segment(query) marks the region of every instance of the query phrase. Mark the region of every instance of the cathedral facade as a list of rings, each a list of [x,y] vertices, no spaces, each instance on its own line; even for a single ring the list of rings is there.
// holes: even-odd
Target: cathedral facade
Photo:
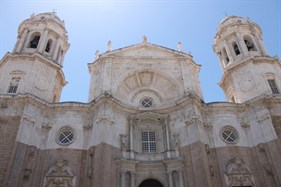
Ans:
[[[18,29],[18,39],[12,52],[8,52],[0,61],[0,186],[5,187],[220,187],[281,187],[281,64],[278,58],[269,56],[263,43],[261,28],[250,20],[235,16],[226,17],[220,23],[215,37],[213,48],[224,71],[220,84],[229,102],[204,103],[199,77],[200,66],[193,59],[192,55],[183,52],[179,43],[179,50],[175,50],[147,42],[146,36],[141,43],[118,49],[113,51],[109,42],[107,51],[101,54],[97,52],[95,61],[87,65],[91,76],[88,103],[70,102],[59,102],[62,89],[67,84],[62,69],[65,55],[69,47],[67,32],[63,21],[54,13],[44,13],[32,16],[21,23]]]

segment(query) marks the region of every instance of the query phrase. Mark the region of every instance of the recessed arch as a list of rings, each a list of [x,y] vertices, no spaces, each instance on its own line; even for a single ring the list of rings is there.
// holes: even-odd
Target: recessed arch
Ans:
[[[116,97],[123,101],[123,102],[132,104],[138,107],[139,103],[139,100],[144,97],[149,97],[154,99],[157,105],[164,101],[168,102],[174,100],[178,98],[184,94],[183,88],[178,81],[174,78],[162,73],[156,70],[152,69],[150,70],[142,70],[131,72],[119,77],[118,79],[114,81],[112,89],[112,93],[116,95]]]
[[[152,179],[147,179],[143,181],[142,181],[140,185],[138,186],[141,187],[164,187],[158,180]]]

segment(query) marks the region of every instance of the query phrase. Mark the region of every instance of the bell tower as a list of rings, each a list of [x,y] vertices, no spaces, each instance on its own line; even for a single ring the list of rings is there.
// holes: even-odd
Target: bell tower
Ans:
[[[67,32],[63,21],[53,12],[51,13],[44,13],[36,15],[32,14],[30,18],[25,20],[19,25],[18,32],[18,38],[12,53],[7,53],[1,61],[0,68],[0,94],[23,94],[28,93],[49,102],[59,102],[61,92],[63,87],[66,83],[62,69],[65,55],[69,47]]]
[[[262,40],[262,30],[257,24],[252,22],[251,20],[235,16],[230,16],[223,19],[219,25],[214,41],[213,48],[219,59],[223,71],[223,75],[220,83],[219,84],[224,91],[229,102],[234,102],[241,103],[261,95],[274,94],[279,94],[281,86],[281,67],[280,60],[277,58],[268,56],[267,52]]]

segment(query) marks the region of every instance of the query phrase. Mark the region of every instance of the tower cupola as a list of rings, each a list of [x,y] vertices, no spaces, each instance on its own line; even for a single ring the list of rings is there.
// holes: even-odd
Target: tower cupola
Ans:
[[[65,28],[64,21],[60,20],[60,18],[53,12],[51,13],[44,13],[36,15],[33,14],[29,19],[27,19],[21,23],[18,29],[18,39],[14,48],[13,53],[34,53],[36,52],[41,54],[45,57],[63,66],[63,60],[66,53],[69,47],[67,32]]]
[[[64,57],[70,45],[68,42],[68,38],[64,23],[54,12],[50,13],[43,13],[35,15],[33,14],[30,18],[25,20],[19,25],[18,32],[18,38],[12,53],[7,53],[0,62],[0,94],[7,94],[11,95],[22,94],[30,94],[49,102],[58,102],[60,99],[61,92],[66,83],[62,69],[63,65]]]
[[[222,20],[218,27],[216,35],[215,35],[213,48],[219,59],[223,70],[223,76],[220,85],[224,91],[229,102],[243,102],[258,96],[265,94],[279,94],[280,84],[281,84],[280,79],[276,78],[281,75],[281,68],[279,58],[268,57],[266,49],[262,40],[262,31],[260,27],[249,19],[235,16],[228,16]]]

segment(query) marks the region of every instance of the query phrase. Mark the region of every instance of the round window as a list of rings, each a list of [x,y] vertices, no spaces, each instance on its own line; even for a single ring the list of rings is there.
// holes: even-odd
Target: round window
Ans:
[[[58,132],[57,137],[57,143],[61,145],[68,145],[72,143],[73,143],[74,139],[74,130],[72,128],[68,127],[63,127],[65,128],[61,128]]]
[[[221,131],[221,138],[227,143],[237,143],[238,141],[238,137],[239,139],[237,131],[235,129],[231,127],[224,127]]]
[[[149,108],[147,107],[152,107],[152,100],[147,98],[145,99],[143,99],[141,103],[143,107]]]

